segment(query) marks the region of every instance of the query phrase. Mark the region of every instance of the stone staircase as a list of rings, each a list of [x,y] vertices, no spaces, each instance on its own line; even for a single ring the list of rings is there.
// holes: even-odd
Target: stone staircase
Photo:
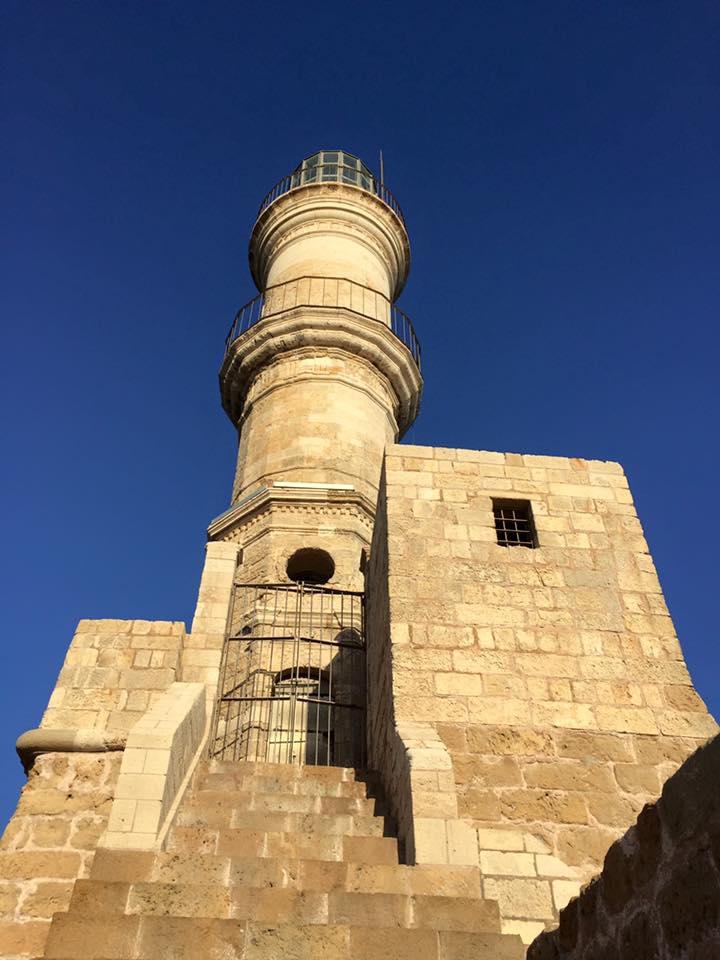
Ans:
[[[406,866],[398,863],[398,846],[374,776],[343,768],[288,766],[262,763],[206,761],[201,763],[175,817],[163,853],[98,849],[89,879],[76,881],[68,913],[54,915],[43,957],[58,960],[345,960],[520,960],[525,952],[519,937],[501,935],[497,903],[482,899],[479,870],[468,866]]]

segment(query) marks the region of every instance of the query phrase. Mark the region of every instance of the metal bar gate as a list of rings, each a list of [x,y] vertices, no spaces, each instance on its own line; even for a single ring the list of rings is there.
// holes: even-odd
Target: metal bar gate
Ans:
[[[215,709],[209,755],[221,759],[358,767],[365,767],[366,662],[363,593],[340,591],[302,583],[284,584],[252,584],[235,586],[228,634],[222,659],[219,694]]]

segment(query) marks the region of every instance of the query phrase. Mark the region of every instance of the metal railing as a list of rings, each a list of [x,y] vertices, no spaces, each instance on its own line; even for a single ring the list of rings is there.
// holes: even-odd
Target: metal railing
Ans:
[[[347,309],[364,317],[383,323],[409,350],[418,368],[421,369],[421,347],[410,318],[386,297],[381,293],[345,278],[303,277],[270,287],[247,303],[237,312],[225,341],[225,356],[236,340],[261,320],[298,306]]]
[[[354,167],[346,166],[340,163],[331,164],[319,164],[308,170],[297,170],[278,181],[263,199],[258,212],[258,218],[268,206],[281,196],[299,187],[313,184],[338,183],[358,187],[376,195],[397,215],[404,226],[405,220],[401,207],[389,188],[373,175],[368,175],[359,171]]]
[[[364,628],[364,594],[299,583],[282,584],[252,584],[236,586],[230,616],[230,628],[222,659],[219,697],[216,704],[209,750],[211,756],[221,759],[357,767],[365,767],[366,670]]]

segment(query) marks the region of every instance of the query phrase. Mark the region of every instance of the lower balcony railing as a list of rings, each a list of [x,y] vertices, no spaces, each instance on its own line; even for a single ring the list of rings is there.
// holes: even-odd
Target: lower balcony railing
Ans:
[[[225,355],[236,340],[261,320],[295,307],[304,306],[326,308],[344,308],[367,318],[383,323],[409,350],[418,368],[421,369],[421,348],[410,318],[384,295],[365,286],[344,278],[304,277],[270,287],[241,308],[236,315],[225,342]]]

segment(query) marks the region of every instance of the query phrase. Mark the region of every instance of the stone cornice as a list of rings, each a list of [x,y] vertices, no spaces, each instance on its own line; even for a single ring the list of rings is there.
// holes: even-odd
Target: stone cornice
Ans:
[[[234,424],[238,423],[249,387],[259,370],[280,356],[309,348],[316,350],[338,350],[375,367],[387,380],[395,397],[397,406],[395,414],[400,438],[417,416],[423,383],[421,375],[408,349],[385,324],[341,307],[296,307],[262,319],[231,344],[219,373],[222,404]]]
[[[323,513],[350,512],[355,513],[365,523],[371,526],[375,515],[375,504],[348,485],[342,484],[322,485],[318,484],[263,486],[252,492],[211,522],[208,528],[208,539],[213,540],[227,539],[238,527],[251,523],[261,515],[277,507],[301,511],[315,511]]]
[[[70,753],[74,752],[99,753],[125,750],[127,734],[89,729],[76,728],[70,729],[39,728],[24,732],[16,741],[16,749],[26,773],[30,771],[37,756],[47,753]]]

